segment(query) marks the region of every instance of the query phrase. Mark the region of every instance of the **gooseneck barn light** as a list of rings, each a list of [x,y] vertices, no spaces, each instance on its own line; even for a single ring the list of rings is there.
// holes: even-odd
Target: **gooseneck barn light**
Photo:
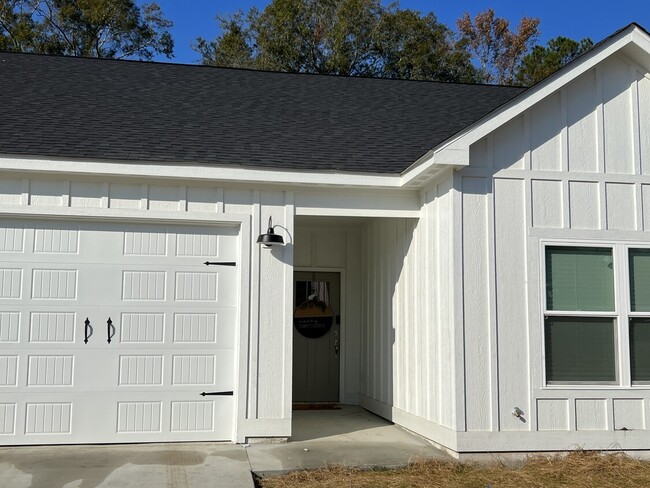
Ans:
[[[283,237],[274,233],[274,227],[272,223],[272,218],[269,216],[269,220],[267,232],[265,234],[261,234],[257,239],[257,244],[261,244],[267,247],[278,245],[284,245]]]

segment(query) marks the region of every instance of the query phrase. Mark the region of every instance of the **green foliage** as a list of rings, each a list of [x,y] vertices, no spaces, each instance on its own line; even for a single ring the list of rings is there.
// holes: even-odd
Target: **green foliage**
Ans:
[[[0,49],[25,52],[50,53],[106,58],[134,58],[150,60],[158,53],[172,58],[173,42],[169,29],[173,24],[164,17],[159,6],[154,3],[137,6],[134,0],[0,0]]]
[[[560,36],[548,41],[547,46],[535,46],[530,53],[525,56],[520,63],[516,77],[516,82],[524,86],[531,86],[552,74],[588,50],[593,46],[593,42],[588,38],[577,41],[564,37]]]
[[[395,4],[385,7],[377,0],[273,0],[264,10],[252,9],[245,14],[241,12],[230,18],[217,17],[223,34],[211,41],[199,37],[193,49],[201,54],[203,64],[242,67],[281,71],[413,79],[433,79],[449,81],[475,81],[476,73],[468,53],[454,42],[453,33],[432,14],[422,16],[419,12],[399,9]]]

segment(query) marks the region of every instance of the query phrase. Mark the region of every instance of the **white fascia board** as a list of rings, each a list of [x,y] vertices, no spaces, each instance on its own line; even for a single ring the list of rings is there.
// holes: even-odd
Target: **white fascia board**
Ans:
[[[350,187],[401,188],[401,177],[397,175],[390,175],[355,173],[343,173],[308,171],[301,172],[278,169],[269,170],[185,164],[145,164],[133,162],[114,162],[95,160],[67,160],[59,158],[43,159],[15,156],[0,156],[0,170],[57,174],[74,174],[88,176],[109,176],[193,180],[205,183],[211,181],[264,184]]]
[[[411,181],[428,171],[433,167],[443,165],[456,168],[469,165],[469,148],[471,144],[479,140],[522,113],[576,78],[594,67],[608,57],[629,45],[634,44],[650,53],[650,40],[647,34],[634,25],[619,34],[592,52],[573,62],[568,69],[561,71],[523,93],[510,102],[462,131],[451,139],[431,150],[421,158],[402,174],[402,184],[407,185]]]
[[[402,176],[402,186],[407,187],[422,187],[422,182],[435,179],[437,175],[444,172],[449,169],[458,169],[469,165],[469,147],[466,149],[455,149],[438,153],[433,150],[431,150],[417,160]]]

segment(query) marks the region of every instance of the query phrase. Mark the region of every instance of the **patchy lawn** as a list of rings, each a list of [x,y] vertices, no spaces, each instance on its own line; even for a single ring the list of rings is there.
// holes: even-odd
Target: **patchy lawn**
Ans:
[[[519,467],[510,467],[496,463],[491,465],[467,463],[432,461],[414,462],[405,468],[397,470],[364,470],[338,467],[296,472],[286,475],[258,480],[258,486],[264,488],[355,487],[377,487],[396,488],[419,487],[444,488],[517,488],[528,487],[551,488],[599,488],[650,487],[650,462],[637,460],[621,454],[602,455],[594,452],[576,451],[564,456],[545,457],[541,456],[531,457]]]

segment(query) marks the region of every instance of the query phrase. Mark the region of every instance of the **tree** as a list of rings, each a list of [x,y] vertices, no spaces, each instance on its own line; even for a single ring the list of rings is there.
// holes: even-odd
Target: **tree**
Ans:
[[[381,67],[380,76],[389,78],[445,81],[454,82],[472,82],[477,80],[477,72],[472,65],[469,53],[455,42],[451,30],[443,24],[439,23],[432,13],[422,16],[417,12],[410,10],[397,10],[383,14],[377,29],[375,47],[381,59]]]
[[[522,18],[515,32],[510,29],[508,20],[497,17],[493,9],[488,10],[477,14],[473,21],[467,12],[457,20],[457,24],[460,38],[459,42],[466,45],[477,61],[482,81],[489,83],[510,84],[514,82],[517,67],[522,58],[531,48],[539,34],[539,19],[526,17]]]
[[[159,6],[154,3],[137,6],[133,0],[0,0],[0,48],[13,51],[60,54],[106,58],[134,58],[150,60],[158,53],[171,58],[173,51],[173,40],[168,30],[173,24],[164,17]]]
[[[377,0],[273,0],[263,11],[253,8],[246,13],[240,12],[229,18],[216,16],[223,34],[212,41],[198,38],[194,49],[201,54],[203,63],[220,66],[258,68],[278,71],[420,79],[437,79],[449,81],[470,81],[475,79],[475,72],[467,52],[458,48],[449,29],[438,21],[433,14],[422,16],[419,12],[399,9],[395,4],[385,7]]]
[[[560,36],[548,41],[546,47],[538,45],[533,48],[533,50],[522,59],[517,71],[516,78],[517,83],[526,86],[531,86],[552,74],[588,50],[593,46],[593,42],[588,38],[577,41],[564,37]]]

